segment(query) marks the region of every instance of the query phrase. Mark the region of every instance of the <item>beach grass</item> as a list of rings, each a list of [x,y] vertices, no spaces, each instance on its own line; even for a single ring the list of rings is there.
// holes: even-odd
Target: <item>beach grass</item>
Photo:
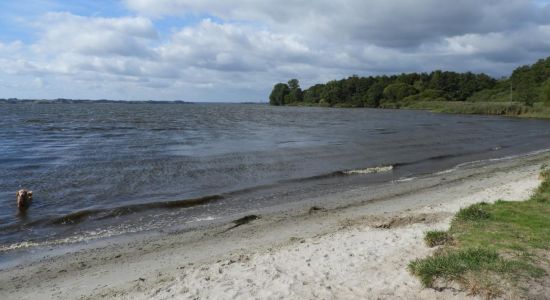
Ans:
[[[453,240],[452,239],[448,232],[444,231],[433,230],[435,231],[430,231],[426,232],[424,240],[429,247],[441,246]]]
[[[465,114],[494,115],[521,116],[529,114],[533,114],[539,110],[518,102],[478,102],[456,101],[419,101],[408,104],[405,108],[430,110],[430,111],[442,113]],[[550,113],[549,115],[546,117],[550,117]]]
[[[550,266],[550,170],[542,170],[541,175],[543,181],[533,196],[527,201],[512,202],[498,201],[494,204],[480,203],[461,209],[455,216],[448,231],[427,232],[425,239],[429,246],[442,245],[432,256],[412,261],[409,265],[409,270],[418,277],[424,286],[433,287],[450,282],[455,282],[473,294],[478,294],[491,298],[502,294],[513,295],[525,295],[538,279],[547,278]],[[542,281],[548,283],[547,279]]]
[[[408,109],[427,110],[438,113],[461,114],[490,115],[510,116],[517,117],[527,118],[550,119],[550,106],[539,103],[535,103],[532,107],[520,102],[484,101],[475,102],[469,101],[415,101],[413,102],[405,102],[392,105],[385,108],[397,108]],[[328,107],[332,105],[325,104],[303,102],[286,103],[287,106],[318,107]],[[348,103],[336,103],[331,107],[342,108],[353,108],[358,106]]]
[[[487,219],[491,216],[487,210],[489,205],[485,202],[481,202],[459,210],[455,217],[455,220],[460,221],[479,221]]]

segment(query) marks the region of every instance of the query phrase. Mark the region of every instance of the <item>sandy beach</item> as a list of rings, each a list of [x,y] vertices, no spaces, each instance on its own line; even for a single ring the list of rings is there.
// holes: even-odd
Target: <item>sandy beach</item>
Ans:
[[[540,153],[524,157],[474,163],[445,172],[332,194],[284,206],[249,212],[260,218],[235,228],[233,223],[209,226],[198,230],[178,232],[170,231],[128,236],[61,250],[55,249],[37,252],[0,272],[0,298],[5,299],[85,299],[108,298],[137,299],[453,299],[473,298],[457,289],[434,290],[422,288],[418,280],[407,271],[407,265],[411,260],[428,255],[436,249],[427,248],[423,241],[423,232],[433,229],[446,229],[456,211],[472,203],[527,199],[540,182],[538,176],[541,165],[550,162],[550,153]]]
[[[550,0],[435,1],[379,0],[313,1],[249,1],[133,0],[102,1],[36,0],[0,1],[0,300],[82,300],[111,299],[258,300],[439,299],[550,300]]]

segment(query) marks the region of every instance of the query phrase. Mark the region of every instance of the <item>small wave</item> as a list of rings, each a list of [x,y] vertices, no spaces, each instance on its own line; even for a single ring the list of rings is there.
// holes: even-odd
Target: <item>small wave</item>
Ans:
[[[180,200],[176,201],[165,201],[149,203],[142,204],[138,204],[130,205],[113,209],[108,212],[110,213],[101,218],[115,217],[137,212],[154,209],[163,209],[184,208],[208,204],[220,200],[224,197],[220,195],[211,195],[213,196],[208,196],[197,198]]]
[[[107,131],[128,130],[134,130],[138,129],[138,128],[130,126],[105,126],[99,127],[101,126],[96,126],[86,127],[81,126],[72,128],[71,129],[75,131],[90,132],[103,132]]]
[[[119,235],[126,234],[141,232],[144,229],[138,227],[133,229],[127,228],[121,230],[105,229],[83,232],[81,232],[76,235],[58,239],[41,241],[27,241],[12,243],[13,244],[0,245],[0,253],[5,252],[21,249],[31,248],[48,247],[73,244],[84,242],[87,242],[103,238],[107,238]]]
[[[455,171],[459,168],[460,165],[458,165],[452,168],[447,169],[433,173],[436,175],[442,175],[451,173]]]
[[[307,181],[314,180],[318,180],[336,177],[354,175],[364,175],[369,174],[389,172],[395,168],[392,164],[387,166],[382,166],[370,167],[362,169],[356,169],[332,172],[327,174],[324,174],[308,177],[296,179],[286,180],[284,182]]]
[[[390,129],[382,128],[376,128],[373,130],[379,134],[383,135],[390,134],[394,134],[399,133],[397,132],[399,131]]]
[[[185,222],[188,223],[193,223],[207,221],[212,221],[217,219],[211,216],[207,216],[209,217],[199,218],[195,218],[192,220]]]
[[[62,127],[57,127],[54,126],[50,127],[45,127],[42,129],[41,130],[46,132],[55,131],[65,131],[66,129]]]
[[[519,158],[533,156],[550,152],[550,149],[544,149],[521,154],[511,155],[502,157],[477,160],[461,163],[451,168],[435,172],[434,175],[442,175],[451,173],[456,171],[460,169],[478,167],[478,166],[493,162],[497,162],[511,160]],[[397,180],[400,181],[408,181],[406,180]]]
[[[4,252],[8,251],[13,250],[24,248],[34,247],[39,246],[44,244],[45,243],[35,242],[30,242],[26,241],[24,242],[20,242],[12,244],[6,245],[0,245],[0,252]]]
[[[352,175],[369,174],[378,173],[389,172],[393,170],[394,166],[392,165],[388,165],[390,166],[381,166],[373,167],[362,169],[357,169],[345,171],[341,172],[346,175]]]
[[[98,214],[102,212],[102,210],[82,210],[76,212],[65,215],[54,219],[50,221],[50,224],[58,225],[73,224],[79,223],[84,220],[94,215]]]
[[[51,225],[55,226],[77,224],[89,220],[102,220],[126,215],[149,210],[160,209],[164,209],[185,208],[204,205],[223,199],[224,197],[220,195],[212,195],[203,197],[173,201],[166,201],[138,204],[133,204],[119,207],[102,209],[87,209],[74,212],[60,216],[51,216],[23,224],[19,224],[3,227],[2,231],[17,229],[21,229],[21,226],[46,226]]]
[[[178,127],[165,127],[161,128],[152,128],[149,130],[154,131],[177,131],[184,130],[184,128]]]
[[[24,123],[28,123],[32,124],[34,123],[41,124],[47,123],[49,122],[48,120],[38,119],[28,119],[23,121]]]
[[[394,181],[395,182],[407,182],[412,181],[418,178],[416,177],[403,177],[405,178],[401,178]]]
[[[21,249],[30,248],[48,247],[73,244],[84,242],[89,242],[95,240],[128,234],[142,232],[149,229],[156,229],[154,228],[148,228],[141,226],[133,226],[127,225],[122,227],[99,229],[81,232],[75,235],[58,239],[39,241],[25,241],[8,244],[0,245],[0,253]],[[218,219],[211,216],[200,218],[195,218],[185,223],[195,223],[199,222],[212,221]]]
[[[454,169],[461,168],[477,166],[477,165],[490,162],[496,162],[501,161],[512,160],[517,158],[533,156],[550,152],[550,149],[540,149],[542,150],[538,150],[526,153],[514,155],[505,156],[503,157],[478,160],[462,163],[456,166]]]
[[[287,144],[296,143],[300,141],[289,140],[287,141],[281,141],[277,143],[281,145],[283,144]]]
[[[462,152],[464,153],[449,154],[437,155],[414,161],[406,162],[402,162],[394,164],[395,169],[396,168],[406,166],[414,165],[422,163],[437,161],[456,158],[468,155],[470,155],[478,153],[479,152]]]

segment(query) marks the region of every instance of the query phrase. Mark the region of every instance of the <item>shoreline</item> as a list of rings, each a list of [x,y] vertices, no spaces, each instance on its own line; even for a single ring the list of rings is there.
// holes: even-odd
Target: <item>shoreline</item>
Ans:
[[[49,108],[41,118],[35,118],[40,111],[36,106],[22,114],[15,106],[6,111],[18,121],[9,128],[21,128],[30,135],[43,133],[52,138],[34,141],[32,147],[22,147],[23,136],[14,130],[8,131],[8,159],[3,170],[0,195],[5,204],[0,212],[2,216],[0,255],[5,259],[4,250],[41,246],[47,247],[145,231],[163,230],[186,223],[190,227],[202,226],[203,220],[218,219],[277,204],[299,201],[321,195],[335,194],[360,187],[445,170],[464,162],[521,154],[550,147],[548,132],[543,121],[518,122],[507,118],[470,116],[443,116],[426,112],[360,110],[354,111],[322,110],[223,105],[197,106],[190,110],[184,108],[148,111],[144,108],[132,107],[132,114],[121,106],[112,106],[112,111],[125,117],[119,120],[110,119],[101,106],[87,111],[81,107],[67,106],[69,114],[63,120],[54,118],[55,110]],[[22,216],[13,210],[13,191],[20,187],[35,191],[34,207]],[[212,110],[232,118],[247,114],[255,118],[238,122],[235,128],[229,130],[215,119]],[[189,124],[195,112],[210,121]],[[77,117],[86,112],[97,111],[98,120]],[[56,145],[66,145],[68,153],[46,151],[51,147],[58,149]],[[145,123],[135,123],[131,116],[147,115]],[[162,113],[168,114],[171,125],[163,124]],[[392,166],[392,172],[372,172],[371,168],[383,170]],[[22,149],[36,148],[37,153],[29,154]],[[205,197],[216,201],[199,201]],[[258,118],[264,114],[270,118]]]
[[[339,194],[318,197],[258,212],[259,220],[228,230],[231,224],[213,225],[193,231],[169,231],[152,235],[139,235],[110,240],[56,256],[45,252],[40,259],[4,269],[0,274],[0,294],[6,294],[5,299],[104,297],[147,298],[167,298],[174,295],[186,298],[275,297],[296,298],[373,297],[433,298],[466,297],[461,292],[448,290],[440,292],[422,289],[419,282],[405,268],[411,259],[425,256],[433,251],[424,245],[422,237],[424,231],[432,229],[445,229],[455,211],[468,204],[483,201],[525,199],[539,183],[538,172],[541,164],[550,162],[550,154],[546,152],[512,159],[474,164],[445,173],[441,172],[409,180],[350,190]],[[269,289],[269,284],[278,284],[281,288]],[[277,290],[290,292],[278,295]]]
[[[546,120],[550,119],[550,109],[546,107],[540,107],[534,108],[525,106],[523,108],[524,112],[520,112],[514,111],[514,106],[518,104],[514,102],[478,102],[456,101],[421,101],[419,102],[410,104],[399,107],[366,107],[337,104],[333,106],[323,105],[316,103],[293,103],[282,105],[289,107],[323,108],[342,109],[369,109],[392,110],[426,111],[437,114],[462,115],[494,116],[523,119],[533,119]],[[492,112],[488,108],[483,108],[483,105],[496,107],[500,111]]]

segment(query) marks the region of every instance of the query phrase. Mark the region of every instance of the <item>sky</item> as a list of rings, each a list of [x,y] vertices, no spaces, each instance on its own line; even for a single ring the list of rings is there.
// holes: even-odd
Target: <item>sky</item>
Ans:
[[[57,98],[90,99],[214,101],[234,102],[267,101],[273,84],[295,78],[300,80],[302,87],[355,75],[363,76],[441,70],[483,72],[498,78],[507,75],[518,66],[533,63],[538,59],[550,56],[550,1],[532,0],[341,0],[285,0],[272,1],[250,0],[94,0],[0,0],[0,98],[52,99]]]

